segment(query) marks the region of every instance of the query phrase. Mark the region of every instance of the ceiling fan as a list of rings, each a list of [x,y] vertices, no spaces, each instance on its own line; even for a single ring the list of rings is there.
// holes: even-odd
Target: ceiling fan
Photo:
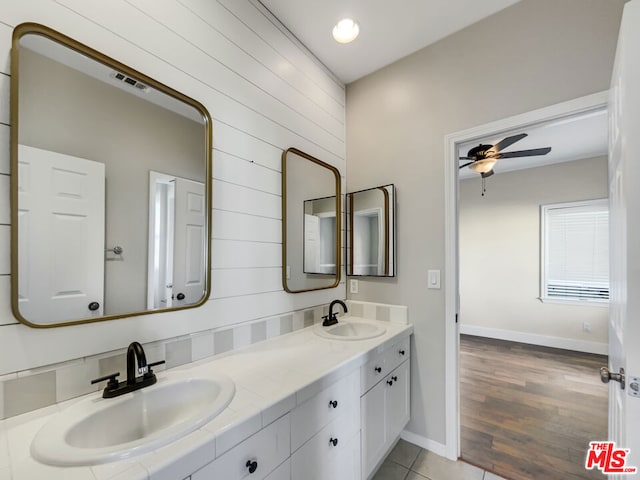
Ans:
[[[460,160],[471,160],[468,162],[459,166],[459,169],[468,167],[475,172],[480,174],[483,180],[483,196],[485,191],[484,184],[484,179],[494,174],[493,168],[499,159],[545,155],[551,151],[551,147],[507,152],[502,152],[502,150],[521,140],[527,136],[526,132],[508,137],[493,145],[481,144],[469,150],[466,156],[459,157]]]

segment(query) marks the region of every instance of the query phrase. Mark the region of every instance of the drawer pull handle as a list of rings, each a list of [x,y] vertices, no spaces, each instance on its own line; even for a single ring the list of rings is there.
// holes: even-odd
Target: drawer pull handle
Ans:
[[[404,356],[406,352],[404,351],[406,350],[403,349],[399,350],[399,354],[402,356]]]
[[[393,380],[388,380],[387,383],[390,387],[391,386],[393,385]]]
[[[375,372],[380,373],[381,373],[382,369],[381,367],[377,366],[374,368]]]
[[[336,407],[337,409],[338,404],[337,400],[332,400],[334,401],[329,401],[329,406],[335,409]]]
[[[336,438],[330,438],[329,443],[335,447],[338,443],[338,439]]]
[[[258,465],[257,461],[253,460],[255,461],[248,460],[246,464],[246,466],[250,474],[253,474],[257,469]]]

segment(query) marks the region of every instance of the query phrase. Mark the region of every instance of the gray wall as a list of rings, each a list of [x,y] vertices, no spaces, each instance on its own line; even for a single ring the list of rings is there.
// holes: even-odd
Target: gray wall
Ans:
[[[490,334],[495,329],[528,336],[534,341],[539,339],[538,335],[564,341],[567,346],[595,343],[605,351],[608,339],[608,305],[597,306],[543,303],[538,299],[540,292],[540,205],[604,198],[608,196],[607,157],[599,157],[499,174],[487,179],[487,192],[482,198],[480,177],[461,181],[459,211],[460,328],[475,327],[478,334]],[[591,332],[583,332],[583,321],[591,325]]]
[[[444,269],[444,135],[492,121],[607,89],[609,85],[623,0],[524,0],[500,12],[354,83],[347,86],[347,190],[351,191],[394,182],[398,192],[398,278],[360,280],[359,294],[350,295],[354,299],[407,305],[415,331],[412,359],[412,413],[408,431],[435,442],[445,443],[445,359],[444,290],[426,290],[427,269]]]

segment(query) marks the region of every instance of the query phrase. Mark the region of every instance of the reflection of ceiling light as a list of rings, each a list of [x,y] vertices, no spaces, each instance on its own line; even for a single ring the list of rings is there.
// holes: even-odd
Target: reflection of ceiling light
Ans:
[[[333,36],[336,41],[340,43],[348,43],[354,40],[358,36],[359,32],[359,27],[357,23],[353,20],[349,18],[344,18],[335,25],[333,29]]]
[[[497,161],[495,158],[486,158],[488,159],[483,159],[476,161],[469,166],[470,169],[479,174],[486,173],[492,170]]]

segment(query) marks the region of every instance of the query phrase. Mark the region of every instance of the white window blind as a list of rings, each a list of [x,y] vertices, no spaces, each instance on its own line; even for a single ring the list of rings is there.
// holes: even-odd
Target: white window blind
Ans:
[[[609,253],[608,204],[607,199],[541,206],[543,235],[542,284],[542,299],[592,301],[609,301]]]

